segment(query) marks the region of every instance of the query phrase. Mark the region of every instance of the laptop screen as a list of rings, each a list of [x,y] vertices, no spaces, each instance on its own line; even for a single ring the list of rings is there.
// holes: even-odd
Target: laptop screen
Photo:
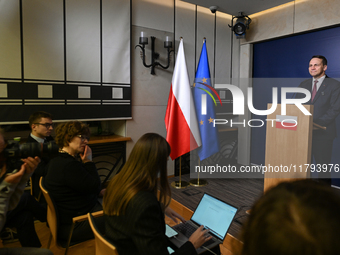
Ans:
[[[207,194],[204,194],[191,219],[193,221],[199,225],[203,225],[204,227],[209,228],[212,233],[222,240],[223,240],[233,220],[233,219],[237,212],[237,208],[222,201]]]

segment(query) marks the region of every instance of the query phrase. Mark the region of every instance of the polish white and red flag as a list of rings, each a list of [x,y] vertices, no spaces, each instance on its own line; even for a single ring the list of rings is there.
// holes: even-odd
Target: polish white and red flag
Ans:
[[[184,51],[183,40],[181,37],[179,47],[175,64],[169,96],[168,101],[165,118],[165,124],[167,132],[166,140],[167,140],[171,147],[171,152],[170,156],[173,160],[201,146],[201,141],[192,93],[191,90]]]
[[[276,115],[276,128],[292,130],[296,131],[297,129],[297,116],[292,116],[280,115]]]

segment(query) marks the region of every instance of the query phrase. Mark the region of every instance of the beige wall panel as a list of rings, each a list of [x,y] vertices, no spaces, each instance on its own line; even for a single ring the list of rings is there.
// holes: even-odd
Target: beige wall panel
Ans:
[[[56,80],[64,80],[64,39],[63,18],[63,0],[57,0],[46,1],[42,0],[32,0],[30,1],[23,1],[23,31],[24,53],[24,79],[31,79]]]
[[[175,31],[176,49],[176,53],[177,53],[179,42],[179,37],[183,37],[185,55],[186,59],[188,72],[191,85],[193,84],[195,76],[196,69],[195,56],[196,52],[195,51],[195,9],[196,9],[195,5],[178,0],[176,0],[176,24]]]
[[[239,86],[243,93],[243,95],[248,95],[248,88],[252,86],[252,80],[248,77],[252,77],[252,73],[253,67],[252,68],[253,50],[253,46],[254,45],[250,44],[240,46],[240,64],[242,67],[240,70]],[[238,128],[238,163],[241,164],[246,165],[250,164],[250,156],[251,134],[251,128],[247,125],[247,126]],[[238,121],[241,122],[246,121],[246,124],[250,118],[251,120],[251,114],[248,108],[247,100],[244,101],[245,105],[244,108],[245,110],[244,115],[240,115]],[[244,97],[247,98],[247,96]]]
[[[132,13],[132,25],[154,29],[164,31],[173,32],[174,14],[174,0],[132,0],[132,4],[133,8]]]
[[[247,42],[247,43],[259,41],[273,38],[292,34],[294,31],[293,23],[294,17],[294,6],[293,2],[279,7],[252,15],[250,17],[252,21],[246,33],[246,39],[241,39],[242,43]]]
[[[239,83],[240,69],[240,46],[241,48],[240,40],[235,38],[237,37],[235,36],[233,36],[233,44],[232,48],[233,52],[232,63],[232,79],[231,84],[236,85],[240,84]]]
[[[296,1],[295,12],[295,17],[294,32],[296,33],[309,30],[320,28],[333,25],[340,23],[340,5],[338,0],[322,0],[324,1],[316,0],[308,0],[310,1],[302,0]]]
[[[0,78],[21,78],[21,60],[20,37],[20,28],[19,5],[19,1],[0,0],[0,65]]]
[[[216,18],[216,39],[215,74],[215,84],[231,83],[231,66],[232,56],[231,52],[232,42],[232,32],[228,25],[231,24],[231,20],[232,16],[222,13],[216,12],[217,17]],[[233,57],[238,57],[237,55],[233,55]]]
[[[214,59],[214,16],[208,8],[204,8],[199,6],[197,8],[197,37],[196,62],[197,60],[196,67],[196,69],[198,64],[201,52],[203,43],[203,39],[205,36],[206,40],[206,44],[209,63],[210,72],[211,78],[213,77]],[[210,83],[214,84],[214,80],[212,79]]]
[[[124,0],[102,0],[103,26],[103,76],[103,82],[122,83],[130,83],[130,1]]]
[[[77,81],[100,82],[100,5],[99,1],[91,0],[73,0],[71,1],[66,1],[66,49],[67,71],[67,81]]]
[[[126,123],[127,136],[131,137],[132,141],[127,143],[127,156],[130,154],[133,147],[139,138],[145,133],[154,132],[159,134],[165,138],[166,136],[166,131],[164,122],[164,118],[166,109],[166,106],[132,106],[132,112],[133,120],[128,120]],[[170,158],[168,161],[168,175],[173,175],[174,173],[173,168],[174,170],[174,162]]]

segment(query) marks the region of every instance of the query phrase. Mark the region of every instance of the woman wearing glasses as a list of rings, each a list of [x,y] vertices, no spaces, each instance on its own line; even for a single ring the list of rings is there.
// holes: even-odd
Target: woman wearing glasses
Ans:
[[[90,133],[88,126],[81,122],[77,121],[73,121],[61,124],[56,129],[56,135],[55,140],[60,149],[58,156],[50,161],[47,174],[44,180],[44,185],[49,192],[56,205],[59,216],[59,222],[58,237],[63,240],[67,240],[72,223],[72,218],[89,212],[93,212],[102,210],[102,206],[97,200],[98,196],[100,192],[101,182],[95,165],[92,161],[92,153],[91,148],[87,145]],[[72,242],[79,242],[93,238],[93,233],[87,221],[76,223],[73,231]],[[98,218],[98,224],[100,224],[101,219]]]

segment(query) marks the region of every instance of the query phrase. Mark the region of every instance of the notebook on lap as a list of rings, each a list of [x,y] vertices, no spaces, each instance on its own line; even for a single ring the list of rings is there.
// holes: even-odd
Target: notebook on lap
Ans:
[[[201,199],[195,211],[190,220],[184,223],[179,224],[172,227],[178,234],[168,239],[177,247],[182,246],[189,238],[194,231],[202,225],[209,229],[209,233],[213,238],[207,242],[197,249],[198,254],[202,253],[208,249],[210,249],[222,243],[233,220],[238,210],[238,208],[225,202],[210,195],[205,193]]]

